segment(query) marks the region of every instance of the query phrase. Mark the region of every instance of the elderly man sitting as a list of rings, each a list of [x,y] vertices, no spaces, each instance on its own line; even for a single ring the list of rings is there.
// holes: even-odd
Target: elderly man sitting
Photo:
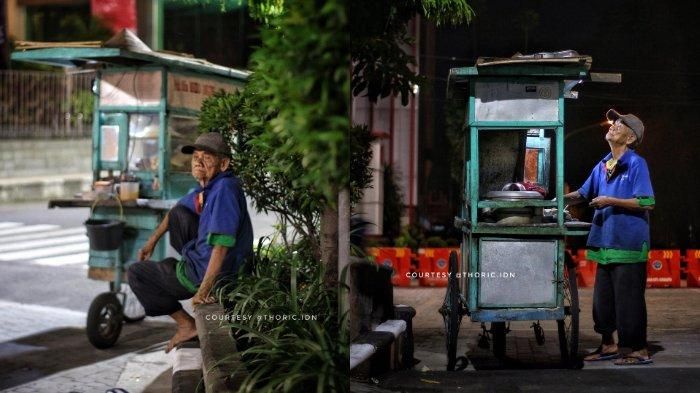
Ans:
[[[166,352],[181,343],[196,337],[197,333],[194,320],[182,307],[178,300],[192,298],[193,306],[215,302],[211,291],[220,278],[235,279],[235,275],[252,255],[253,232],[244,194],[239,181],[228,169],[231,160],[230,150],[220,133],[208,133],[200,136],[193,145],[184,146],[181,152],[192,155],[192,174],[199,184],[195,190],[186,195],[171,209],[143,247],[138,251],[138,259],[143,262],[132,264],[128,271],[129,284],[149,316],[169,315],[177,322],[177,331],[169,341]],[[180,260],[169,258],[159,262],[151,262],[149,259],[157,243],[167,230],[170,234],[170,244],[183,256]]]

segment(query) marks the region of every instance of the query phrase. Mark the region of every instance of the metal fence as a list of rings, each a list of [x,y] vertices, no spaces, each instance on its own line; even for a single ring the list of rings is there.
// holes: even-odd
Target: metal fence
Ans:
[[[95,75],[95,71],[61,72],[27,71],[18,70],[0,70],[0,139],[66,138],[90,137],[92,122],[94,97],[92,93],[92,85]]]

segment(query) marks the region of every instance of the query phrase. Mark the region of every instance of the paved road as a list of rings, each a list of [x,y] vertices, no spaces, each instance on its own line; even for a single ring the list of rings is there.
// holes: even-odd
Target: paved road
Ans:
[[[443,322],[438,310],[444,299],[445,288],[417,288],[394,288],[394,303],[412,305],[418,313],[413,321],[415,344],[415,357],[421,361],[411,370],[387,374],[378,378],[378,387],[392,391],[413,392],[512,392],[520,391],[581,392],[587,391],[616,392],[683,392],[697,391],[700,381],[700,288],[647,289],[646,296],[649,316],[648,331],[649,348],[656,363],[650,366],[622,367],[613,365],[611,361],[587,363],[582,370],[563,370],[559,364],[559,351],[555,324],[551,321],[542,321],[545,332],[545,345],[537,345],[530,322],[514,322],[510,324],[511,331],[507,336],[506,358],[501,362],[492,355],[489,348],[479,348],[480,324],[463,319],[457,353],[470,359],[468,367],[462,371],[446,372],[446,354]],[[591,314],[592,288],[579,289],[581,309],[580,340],[582,354],[595,348],[599,342],[599,336],[594,332]],[[352,391],[369,391],[367,385],[355,384]]]
[[[21,393],[52,391],[71,392],[102,392],[113,387],[124,388],[131,393],[144,391],[151,392],[162,390],[169,380],[168,374],[172,362],[163,351],[166,340],[172,335],[173,326],[168,317],[148,318],[140,323],[124,325],[120,338],[116,346],[107,350],[96,350],[87,340],[85,333],[86,312],[93,298],[108,289],[107,282],[87,280],[88,243],[82,223],[89,214],[88,209],[47,209],[45,202],[24,204],[0,205],[0,327],[0,390]],[[271,233],[275,218],[262,215],[252,215],[255,236],[260,236]],[[161,381],[157,387],[152,382],[157,378]]]

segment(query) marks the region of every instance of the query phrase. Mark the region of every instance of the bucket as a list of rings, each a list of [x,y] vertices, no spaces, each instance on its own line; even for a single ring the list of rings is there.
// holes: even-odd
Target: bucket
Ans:
[[[89,219],[83,224],[86,226],[90,249],[98,251],[105,251],[118,249],[122,244],[125,222],[118,220],[96,219]]]

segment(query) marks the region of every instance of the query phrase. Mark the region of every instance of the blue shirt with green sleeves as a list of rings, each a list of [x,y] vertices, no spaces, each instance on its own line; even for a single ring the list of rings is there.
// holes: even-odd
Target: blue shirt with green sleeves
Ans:
[[[612,158],[611,152],[594,167],[589,177],[578,191],[581,196],[589,201],[598,196],[608,196],[622,199],[639,198],[641,206],[654,204],[654,195],[646,161],[633,150],[629,149],[618,159],[615,171],[608,180],[606,162]],[[598,248],[641,251],[644,244],[650,245],[649,222],[648,210],[634,211],[615,206],[609,206],[595,210],[587,243],[588,247]]]
[[[214,245],[221,245],[229,247],[221,271],[222,275],[229,275],[233,276],[253,253],[253,233],[251,221],[247,209],[246,199],[239,180],[231,172],[227,171],[217,174],[204,188],[200,186],[180,199],[178,203],[199,215],[198,237],[186,243],[181,251],[184,274],[190,283],[198,286],[204,278]],[[200,210],[196,208],[199,194],[203,192],[203,204]]]

